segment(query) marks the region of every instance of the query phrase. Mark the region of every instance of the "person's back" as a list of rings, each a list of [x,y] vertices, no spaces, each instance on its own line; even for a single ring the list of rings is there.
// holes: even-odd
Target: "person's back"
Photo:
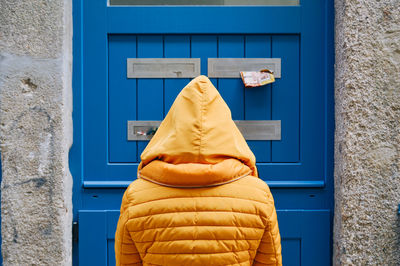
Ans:
[[[118,265],[282,265],[280,238],[273,198],[267,185],[257,177],[254,156],[232,120],[229,109],[207,77],[200,76],[187,85],[178,96],[163,122],[141,156],[142,161],[138,170],[138,179],[131,184],[124,194],[115,240],[116,261]]]

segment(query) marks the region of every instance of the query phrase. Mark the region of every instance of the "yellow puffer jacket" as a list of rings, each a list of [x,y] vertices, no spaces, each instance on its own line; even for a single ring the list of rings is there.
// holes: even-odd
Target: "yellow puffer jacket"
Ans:
[[[120,216],[115,238],[116,265],[199,265],[203,266],[232,265],[282,265],[280,237],[273,198],[268,187],[258,176],[254,156],[243,137],[232,120],[230,110],[218,92],[207,77],[201,76],[193,80],[181,91],[161,125],[141,156],[141,162],[138,169],[138,178],[128,188],[123,197]]]

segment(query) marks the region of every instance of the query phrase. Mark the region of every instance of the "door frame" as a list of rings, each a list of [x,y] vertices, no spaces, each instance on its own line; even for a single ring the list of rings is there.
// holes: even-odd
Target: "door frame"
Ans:
[[[73,76],[73,125],[74,129],[73,136],[74,143],[70,150],[69,156],[71,173],[74,178],[73,194],[74,222],[77,222],[77,210],[81,209],[80,195],[83,189],[82,176],[83,178],[83,165],[82,161],[83,157],[83,130],[84,128],[82,116],[83,110],[83,86],[84,88],[83,69],[84,41],[89,38],[90,40],[90,35],[84,35],[83,26],[82,27],[83,19],[84,0],[73,0]],[[324,3],[325,14],[319,14],[324,16],[325,22],[324,28],[325,34],[324,60],[325,66],[324,77],[325,85],[328,91],[324,98],[325,108],[325,122],[324,127],[326,131],[326,135],[324,139],[325,150],[324,173],[324,182],[322,186],[328,189],[332,195],[331,210],[330,217],[333,222],[334,191],[333,193],[333,167],[334,163],[333,158],[334,136],[334,8],[333,1],[327,0]],[[120,33],[130,33],[127,23],[123,19],[124,16],[117,16],[110,24],[104,26],[110,28],[111,32]],[[277,12],[263,21],[257,21],[266,25],[277,20],[282,13]],[[78,243],[74,241],[73,256],[74,265],[78,265]],[[256,23],[251,16],[248,16],[249,25],[236,25],[242,28],[243,33],[262,33],[260,32],[247,32],[246,30],[251,23]],[[316,188],[321,187],[321,184],[310,184],[304,183],[302,187],[309,188]],[[313,14],[302,14],[305,21],[311,22]],[[276,28],[275,33],[285,33],[284,23],[281,28]],[[154,33],[160,33],[155,22],[153,26]],[[121,30],[115,31],[117,25],[125,25]],[[330,228],[331,233],[330,246],[332,247],[332,221]],[[310,41],[319,42],[311,35],[309,35]],[[312,2],[309,0],[302,0],[301,3]],[[140,23],[140,21],[135,20],[130,23]],[[277,188],[283,188],[279,184],[275,184]],[[199,31],[190,33],[202,33],[199,27]],[[185,28],[182,28],[181,33],[185,33]],[[215,33],[218,33],[218,28],[215,28]],[[298,12],[294,8],[292,12]],[[266,33],[274,33],[272,30]],[[93,20],[93,23],[100,22]],[[274,184],[269,184],[273,188]],[[309,53],[314,52],[310,49]],[[302,36],[303,39],[308,36]],[[303,24],[300,22],[299,27]]]

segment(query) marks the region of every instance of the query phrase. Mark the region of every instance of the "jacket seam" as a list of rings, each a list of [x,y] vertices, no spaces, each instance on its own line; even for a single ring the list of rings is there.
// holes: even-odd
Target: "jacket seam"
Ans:
[[[158,240],[140,241],[135,241],[135,243],[141,243],[158,242],[167,242],[184,241],[198,241],[196,240],[205,241],[259,241],[259,239],[193,239],[171,239],[169,240]]]
[[[129,208],[128,210],[124,210],[128,212],[127,218],[128,218],[125,222],[123,228],[122,233],[122,237],[120,245],[120,254],[122,257],[123,253],[123,249],[122,249],[125,237],[125,231],[128,221],[129,223]],[[120,256],[120,260],[122,259]]]
[[[249,250],[251,251],[255,251],[256,249],[244,249],[246,250],[235,251],[217,252],[208,252],[200,253],[196,252],[188,253],[158,253],[146,252],[146,254],[161,255],[194,255],[203,255],[218,254],[231,253],[248,252]]]
[[[144,202],[138,203],[139,204],[134,204],[128,207],[128,208],[132,207],[136,207],[141,205],[144,204],[161,200],[176,199],[182,199],[205,198],[229,198],[233,199],[242,200],[248,201],[255,202],[266,205],[270,205],[270,203],[257,200],[241,198],[230,196],[181,196],[177,197],[168,197],[155,199]]]
[[[240,176],[234,178],[227,181],[214,184],[204,185],[193,186],[189,186],[181,185],[183,186],[176,185],[172,185],[159,182],[147,177],[140,173],[140,171],[139,170],[138,177],[140,178],[153,183],[159,185],[167,187],[178,188],[198,188],[211,187],[218,186],[231,183],[247,176],[252,172],[250,171]]]
[[[202,92],[201,97],[202,95],[201,104],[200,121],[200,132],[199,149],[198,157],[200,160],[200,156],[202,151],[203,140],[203,136],[204,130],[203,131],[204,123],[203,118],[205,111],[205,102],[207,90],[203,89],[203,88],[201,85],[200,88]]]
[[[256,186],[240,185],[240,187],[245,187],[253,189],[255,189],[264,193],[269,194],[272,192],[268,191],[267,191],[257,187]],[[136,193],[141,192],[152,189],[159,189],[159,187],[153,187],[149,188],[146,188],[138,190],[134,190],[130,193]],[[147,181],[147,180],[143,178],[143,179],[139,176],[137,177],[139,178],[138,180],[142,179],[142,180]],[[232,182],[231,185],[239,186],[239,185]],[[257,178],[250,175],[246,176],[244,177],[246,177],[250,176],[254,178]],[[149,182],[155,184],[154,182],[148,181]],[[239,178],[238,180],[240,180]]]
[[[166,229],[189,227],[219,227],[238,228],[243,228],[259,230],[263,230],[266,228],[262,227],[243,226],[231,225],[178,225],[180,226],[175,226],[159,227],[155,227],[138,230],[130,231],[127,232],[132,233],[136,233],[145,231],[149,230],[162,229]]]
[[[176,213],[195,212],[215,212],[224,213],[222,212],[231,213],[236,213],[252,215],[259,217],[262,217],[258,214],[254,213],[241,212],[239,211],[221,210],[198,210],[196,211],[178,211],[168,212],[154,213],[146,215],[134,217],[130,217],[130,219],[135,219],[147,217],[155,215],[159,215]]]
[[[257,250],[257,252],[265,255],[270,255],[275,253],[273,252],[269,252],[271,253],[264,252]]]

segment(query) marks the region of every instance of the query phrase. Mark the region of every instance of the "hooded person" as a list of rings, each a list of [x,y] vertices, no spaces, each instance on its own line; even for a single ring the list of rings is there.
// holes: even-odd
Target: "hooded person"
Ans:
[[[142,154],[136,180],[131,183],[124,194],[115,239],[115,252],[117,265],[273,265],[282,265],[280,237],[273,198],[267,184],[259,179],[254,156],[232,119],[230,110],[216,89],[207,77],[199,76],[193,80],[180,92],[167,115]]]

